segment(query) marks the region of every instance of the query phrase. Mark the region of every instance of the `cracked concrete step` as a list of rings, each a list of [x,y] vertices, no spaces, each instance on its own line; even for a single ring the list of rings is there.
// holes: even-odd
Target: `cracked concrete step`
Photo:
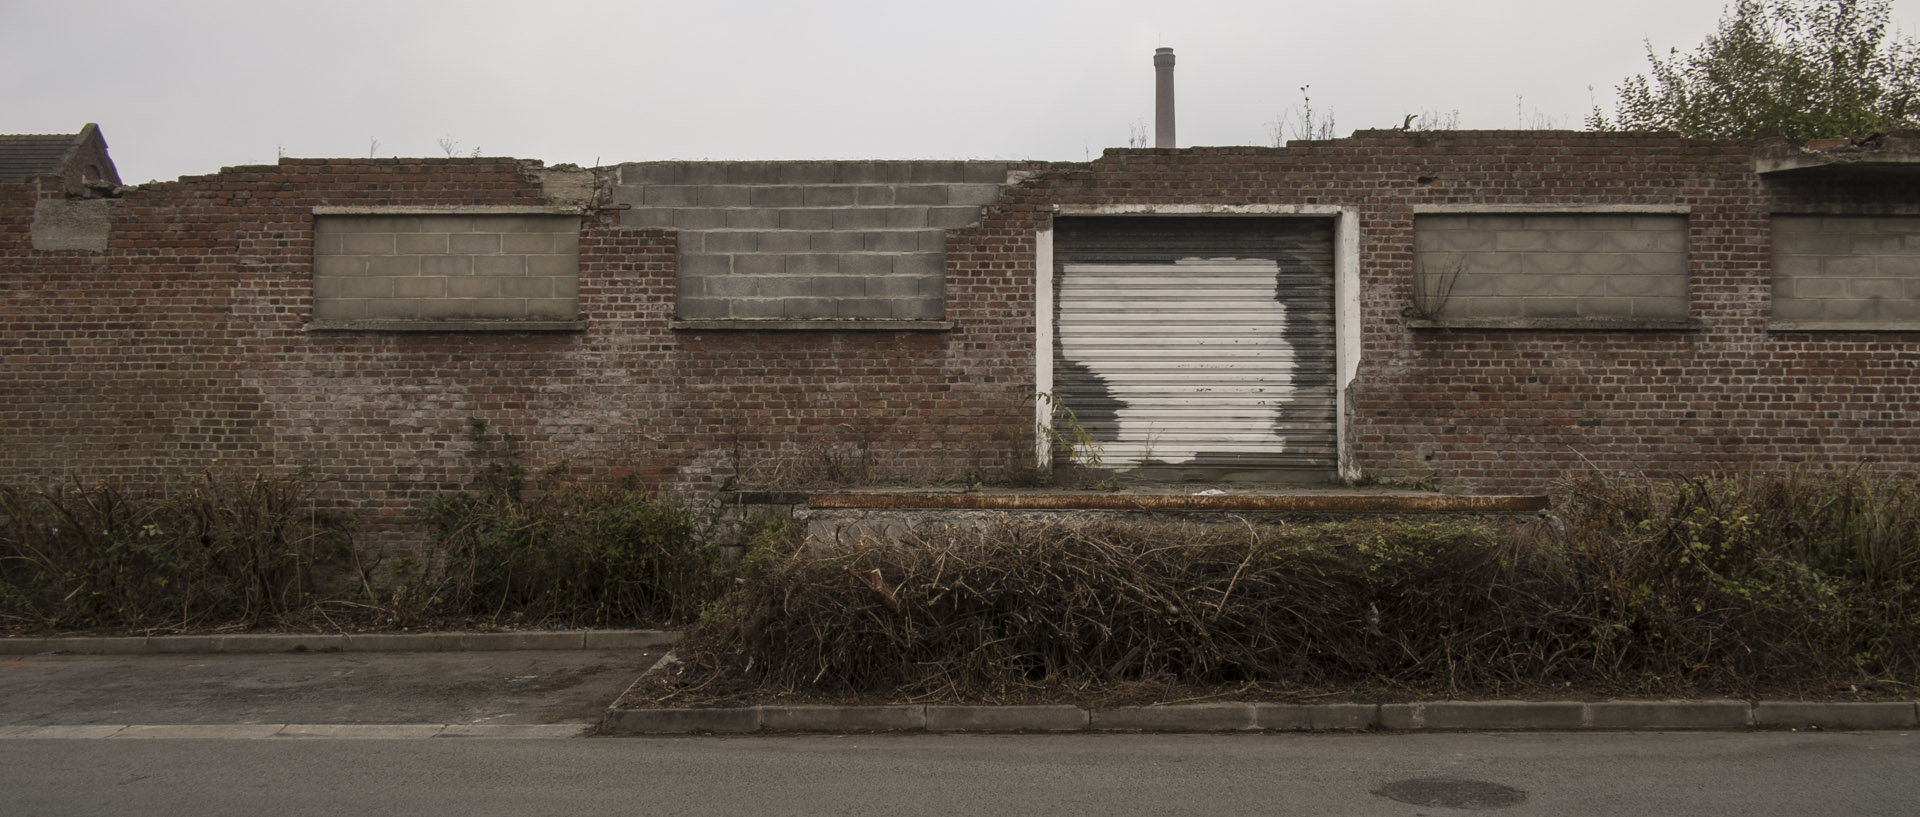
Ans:
[[[628,163],[616,167],[617,182],[622,185],[649,184],[684,185],[724,184],[808,184],[841,183],[883,184],[923,182],[1000,184],[1007,180],[1009,165],[1003,162],[962,160],[812,160],[808,161],[675,161]]]
[[[920,228],[951,229],[971,226],[982,218],[981,206],[972,205],[928,206],[906,205],[856,206],[848,207],[803,207],[781,208],[744,207],[635,207],[621,213],[622,226],[687,230],[741,229],[903,229]]]

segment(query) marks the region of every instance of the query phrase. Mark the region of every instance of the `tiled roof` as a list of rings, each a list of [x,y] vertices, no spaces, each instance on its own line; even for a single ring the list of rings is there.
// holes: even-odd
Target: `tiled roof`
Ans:
[[[43,135],[35,134],[10,135],[0,133],[0,183],[15,183],[25,181],[39,175],[59,172],[63,158],[80,137],[73,134]]]

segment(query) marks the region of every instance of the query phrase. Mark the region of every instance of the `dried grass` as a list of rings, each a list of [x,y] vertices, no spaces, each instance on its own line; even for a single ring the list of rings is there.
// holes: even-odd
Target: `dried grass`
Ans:
[[[1532,520],[1372,520],[1295,526],[1186,526],[1007,520],[990,527],[923,526],[902,542],[863,543],[832,553],[800,548],[767,560],[734,599],[682,642],[680,666],[639,693],[668,706],[748,700],[890,700],[954,702],[1112,699],[1150,689],[1154,698],[1341,690],[1471,697],[1524,696],[1565,689],[1601,694],[1910,694],[1920,669],[1919,504],[1912,484],[1842,476],[1720,477],[1676,483],[1590,481],[1573,486],[1558,515]]]

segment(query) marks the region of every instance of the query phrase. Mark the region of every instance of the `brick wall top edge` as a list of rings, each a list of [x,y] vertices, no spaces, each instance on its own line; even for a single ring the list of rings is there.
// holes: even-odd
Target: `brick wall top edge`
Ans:
[[[277,166],[343,166],[366,167],[421,165],[431,166],[494,165],[517,166],[524,163],[541,161],[502,156],[497,157],[406,157],[372,158],[338,157],[328,158],[298,158],[288,157],[279,159],[277,165],[245,166],[238,168],[223,168],[223,172],[230,170],[253,168],[269,168]]]
[[[1574,144],[1645,146],[1681,145],[1707,148],[1754,147],[1759,140],[1694,139],[1668,132],[1604,132],[1517,130],[1445,131],[1363,130],[1345,138],[1321,140],[1289,140],[1285,146],[1194,146],[1182,148],[1106,148],[1102,156],[1182,155],[1201,154],[1258,154],[1284,152],[1289,149],[1388,144],[1426,145],[1465,142],[1504,145],[1519,148],[1542,145],[1555,146]]]
[[[251,184],[264,181],[283,182],[310,182],[316,169],[326,172],[425,173],[444,173],[453,168],[521,178],[527,169],[543,167],[539,161],[503,157],[459,158],[422,158],[344,159],[282,158],[277,164],[228,166],[213,174],[183,175],[172,181],[156,181],[130,186],[130,191],[151,194],[232,182]]]

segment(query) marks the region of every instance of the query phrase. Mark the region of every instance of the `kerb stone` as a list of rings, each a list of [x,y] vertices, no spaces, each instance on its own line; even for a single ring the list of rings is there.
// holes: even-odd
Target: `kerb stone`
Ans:
[[[926,705],[901,705],[897,706],[759,706],[762,726],[771,731],[830,732],[901,731],[922,730],[926,727]]]
[[[1255,728],[1255,705],[1250,703],[1207,703],[1180,705],[1118,708],[1091,711],[1089,728],[1097,730],[1126,730],[1187,732],[1251,730]]]
[[[1090,723],[1088,711],[1069,705],[1037,705],[1033,706],[928,706],[926,710],[926,727],[929,731],[948,732],[1060,732],[1085,730]]]

